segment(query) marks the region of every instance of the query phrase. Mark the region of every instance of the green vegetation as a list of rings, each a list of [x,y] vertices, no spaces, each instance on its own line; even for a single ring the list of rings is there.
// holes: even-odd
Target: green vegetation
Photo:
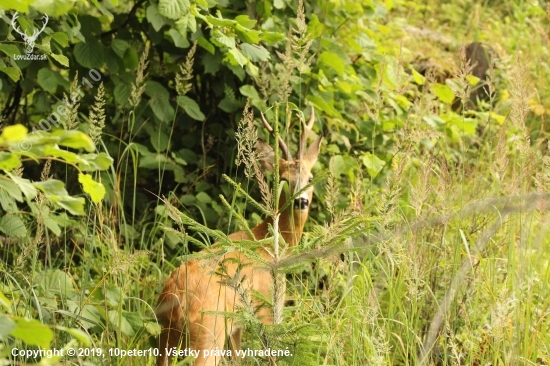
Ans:
[[[313,134],[325,134],[313,184],[316,192],[301,246],[288,250],[283,246],[273,271],[287,279],[286,302],[280,324],[262,325],[249,307],[232,316],[245,327],[243,349],[289,349],[292,355],[272,358],[257,354],[236,362],[226,358],[222,364],[333,365],[545,365],[550,363],[550,194],[550,152],[546,117],[550,115],[549,8],[536,1],[505,0],[399,1],[312,1],[168,0],[148,1],[0,0],[0,363],[153,365],[154,355],[124,356],[112,350],[148,350],[160,332],[154,310],[163,282],[187,255],[224,238],[221,248],[228,251],[247,243],[226,241],[226,235],[257,224],[274,211],[269,194],[250,169],[250,148],[254,133],[274,145],[258,118],[261,111],[278,124],[278,133],[295,152],[303,118],[314,105],[317,117]],[[487,78],[477,77],[466,46],[475,41],[487,45],[491,60]],[[29,37],[46,23],[31,52],[47,60],[28,59]],[[67,358],[38,351],[83,349]],[[476,103],[482,89],[489,97]]]

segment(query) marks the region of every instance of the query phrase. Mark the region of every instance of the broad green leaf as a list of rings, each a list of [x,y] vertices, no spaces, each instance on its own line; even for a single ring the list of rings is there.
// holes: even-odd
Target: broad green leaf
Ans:
[[[248,61],[246,57],[237,49],[230,49],[225,55],[231,65],[235,66],[239,66],[243,67]]]
[[[62,32],[56,32],[52,34],[52,38],[60,45],[63,47],[67,47],[69,43],[68,37],[66,33]]]
[[[83,185],[83,191],[89,194],[93,202],[97,204],[104,198],[106,191],[104,186],[100,183],[94,181],[91,175],[79,173],[78,178],[79,182]]]
[[[173,40],[175,46],[181,48],[188,48],[190,45],[189,41],[180,34],[180,32],[175,29],[171,29],[170,28],[169,33]]]
[[[64,196],[68,196],[68,193],[63,182],[59,180],[55,179],[49,179],[45,181],[37,182],[32,183],[36,188],[41,190],[44,194],[49,195]]]
[[[215,46],[209,42],[206,38],[202,37],[199,37],[197,41],[198,45],[205,49],[206,50],[213,55],[215,54]]]
[[[34,199],[36,197],[37,193],[36,189],[33,185],[30,180],[23,178],[17,176],[8,172],[7,173],[8,175],[12,180],[19,188],[26,198],[30,199]]]
[[[69,67],[69,59],[65,56],[61,54],[59,54],[52,53],[49,55],[62,65],[68,67]]]
[[[7,0],[0,0],[0,8],[5,9],[12,9],[20,12],[27,13],[28,13],[29,9],[29,5],[30,5],[34,2],[31,0],[23,0],[19,1]]]
[[[210,15],[205,18],[208,23],[215,26],[224,27],[228,27],[233,28],[236,23],[237,25],[237,22],[233,20],[227,19],[223,19],[212,16],[211,17]]]
[[[260,32],[255,30],[251,30],[244,27],[238,24],[237,24],[235,28],[235,30],[239,38],[245,42],[255,44],[259,43],[260,39]]]
[[[345,65],[341,58],[336,54],[332,52],[328,51],[324,51],[319,57],[319,62],[326,67],[333,69],[338,75],[343,76],[345,69]]]
[[[9,334],[13,337],[22,341],[28,345],[35,345],[45,349],[48,349],[55,333],[47,326],[42,324],[38,320],[19,318],[15,320],[16,324],[15,329]]]
[[[438,99],[444,103],[448,104],[452,104],[453,100],[454,100],[455,96],[452,89],[449,86],[437,83],[436,84],[432,84],[430,89]]]
[[[362,160],[363,164],[367,169],[367,171],[372,178],[376,177],[385,165],[385,161],[380,159],[375,155],[370,152],[366,152],[362,157]]]
[[[123,59],[124,67],[128,69],[133,70],[137,68],[139,62],[139,58],[135,49],[131,47],[129,47],[126,51]]]
[[[108,312],[108,317],[111,324],[113,326],[124,334],[130,337],[134,336],[135,332],[134,330],[126,318],[120,314],[118,310],[111,310],[109,311]]]
[[[14,67],[10,67],[0,66],[0,71],[4,72],[6,74],[15,82],[17,82],[18,81],[20,77],[20,73],[18,69]]]
[[[19,158],[15,153],[7,152],[1,152],[0,150],[0,170],[3,170],[10,171],[18,167],[21,163]]]
[[[235,21],[242,26],[246,28],[252,29],[256,24],[258,20],[250,19],[248,15],[240,15],[235,18]]]
[[[64,209],[75,215],[85,215],[84,208],[85,199],[81,197],[75,198],[76,197],[65,196],[59,197],[61,196],[55,196],[53,195],[48,197],[50,200]]]
[[[240,46],[242,54],[254,62],[266,61],[270,59],[270,54],[263,46],[259,46],[246,43],[242,43]]]
[[[220,47],[226,47],[232,49],[236,47],[236,42],[234,37],[228,36],[223,33],[220,31],[216,30],[212,39],[212,42]]]
[[[2,133],[1,138],[6,141],[9,141],[16,142],[20,140],[26,136],[28,132],[28,129],[24,126],[20,124],[15,124],[17,125],[9,126],[5,127],[2,131]]]
[[[473,75],[467,75],[466,78],[471,86],[476,86],[480,81],[481,80],[477,77]]]
[[[168,135],[162,131],[160,130],[159,130],[154,133],[150,134],[150,141],[152,145],[156,152],[162,152],[166,150],[168,148],[170,140]]]
[[[425,83],[425,77],[419,73],[412,67],[410,68],[413,78],[414,82],[418,85],[424,85]]]
[[[9,180],[2,176],[0,176],[0,188],[5,190],[6,193],[11,197],[19,202],[23,202],[23,198],[22,193],[18,186],[13,181]]]
[[[199,105],[192,99],[186,96],[178,96],[177,98],[177,102],[179,106],[183,108],[188,115],[194,119],[199,121],[203,121],[205,119],[205,115],[201,112]]]
[[[82,42],[75,45],[74,50],[74,55],[77,62],[81,65],[87,68],[92,69],[100,69],[104,62],[105,56],[103,47],[96,38],[90,37],[86,40],[86,44]]]
[[[260,35],[261,40],[262,40],[267,43],[273,45],[285,39],[285,36],[281,33],[275,32],[271,32],[263,31]]]
[[[32,1],[32,7],[41,13],[47,14],[51,17],[58,17],[67,14],[74,6],[76,0],[45,0],[41,1]]]
[[[113,50],[120,58],[124,58],[125,53],[126,51],[130,46],[128,42],[124,40],[118,39],[112,40],[111,47]]]
[[[260,98],[258,93],[255,88],[251,85],[245,85],[240,88],[239,89],[242,95],[252,99],[258,99]]]
[[[120,83],[115,86],[114,93],[115,100],[117,104],[123,106],[127,104],[129,99],[131,95],[132,87],[128,85],[121,83]]]
[[[175,20],[180,18],[186,15],[189,11],[190,4],[189,0],[159,0],[158,9],[159,14],[167,18]]]
[[[56,90],[58,85],[56,73],[48,67],[44,67],[38,71],[37,80],[39,85],[45,90],[53,94]]]
[[[10,237],[14,237],[23,238],[27,235],[27,231],[25,225],[19,216],[11,214],[13,215],[4,215],[0,220],[0,230],[5,234]]]
[[[113,160],[107,153],[102,152],[98,154],[84,154],[80,155],[81,161],[79,164],[79,168],[84,171],[91,171],[106,170],[112,166]]]
[[[156,5],[152,4],[147,8],[146,15],[148,22],[152,25],[154,30],[157,32],[165,25],[164,19],[162,17],[158,12],[158,9]]]
[[[193,15],[191,14],[186,14],[188,15],[184,16],[177,21],[175,23],[175,27],[178,32],[184,37],[188,36],[187,35],[187,32],[189,20],[189,17],[193,17]]]
[[[175,116],[175,111],[170,102],[169,98],[152,98],[149,103],[152,110],[156,117],[160,120],[164,122],[169,122],[173,120]]]
[[[196,198],[199,202],[207,204],[212,202],[212,200],[210,196],[207,193],[203,192],[199,192],[196,196]]]
[[[76,149],[84,149],[89,152],[93,152],[95,149],[95,145],[91,139],[88,135],[80,131],[72,130],[64,131],[62,130],[52,131],[52,135],[56,135],[60,137],[58,144],[64,146]]]
[[[19,55],[20,53],[19,48],[16,46],[11,44],[1,43],[0,44],[0,51],[1,51],[9,57],[11,58],[12,57],[15,55]]]

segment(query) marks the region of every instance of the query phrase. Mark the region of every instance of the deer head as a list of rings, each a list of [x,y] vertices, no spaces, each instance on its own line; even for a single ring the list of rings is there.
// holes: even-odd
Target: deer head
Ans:
[[[45,28],[47,24],[49,19],[46,13],[43,18],[43,23],[42,27],[38,32],[34,27],[32,35],[29,35],[25,32],[21,31],[20,27],[17,25],[16,21],[19,15],[16,11],[12,18],[11,24],[14,30],[21,35],[26,44],[26,53],[29,54],[34,50],[35,42],[38,36]]]

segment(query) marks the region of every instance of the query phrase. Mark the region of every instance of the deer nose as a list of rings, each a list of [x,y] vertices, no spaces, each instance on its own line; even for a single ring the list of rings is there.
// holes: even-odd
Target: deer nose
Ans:
[[[294,200],[294,206],[295,208],[304,209],[308,208],[309,204],[309,200],[308,199],[303,197],[299,197]]]

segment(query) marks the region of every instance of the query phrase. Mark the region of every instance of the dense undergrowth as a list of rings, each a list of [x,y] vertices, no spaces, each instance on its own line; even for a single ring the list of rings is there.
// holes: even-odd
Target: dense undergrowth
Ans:
[[[173,14],[162,2],[76,4],[62,8],[30,2],[38,10],[58,19],[36,48],[50,57],[47,65],[9,61],[15,39],[1,39],[3,127],[0,146],[0,363],[152,365],[153,355],[121,357],[117,350],[150,350],[160,330],[154,311],[162,284],[186,254],[215,241],[214,228],[230,234],[245,221],[252,228],[263,217],[231,180],[258,199],[261,195],[257,182],[236,169],[238,125],[257,124],[261,137],[267,137],[254,114],[242,114],[247,105],[274,120],[277,112],[282,136],[293,147],[300,128],[295,119],[312,104],[319,115],[316,133],[326,134],[316,172],[314,202],[301,246],[288,251],[275,266],[288,280],[282,324],[264,326],[245,308],[235,318],[246,326],[244,349],[288,348],[293,355],[274,360],[254,355],[237,362],[225,358],[222,364],[333,365],[547,365],[550,361],[550,268],[549,213],[550,155],[546,119],[550,113],[548,51],[550,9],[535,2],[513,1],[346,2],[304,2],[305,9],[292,2],[193,2],[184,15]],[[87,70],[97,69],[101,76],[73,106],[57,131],[26,134],[76,89],[83,75],[96,76]],[[491,46],[495,63],[488,80],[473,79],[464,48],[473,40]],[[12,350],[52,350],[85,349],[72,357],[25,357]],[[481,87],[495,92],[474,109],[464,108],[472,92]],[[0,1],[6,33],[14,10]],[[431,70],[423,75],[413,67],[428,62]],[[21,149],[23,138],[31,142],[32,150]],[[14,105],[17,87],[25,97]],[[104,48],[103,60],[93,57]]]

